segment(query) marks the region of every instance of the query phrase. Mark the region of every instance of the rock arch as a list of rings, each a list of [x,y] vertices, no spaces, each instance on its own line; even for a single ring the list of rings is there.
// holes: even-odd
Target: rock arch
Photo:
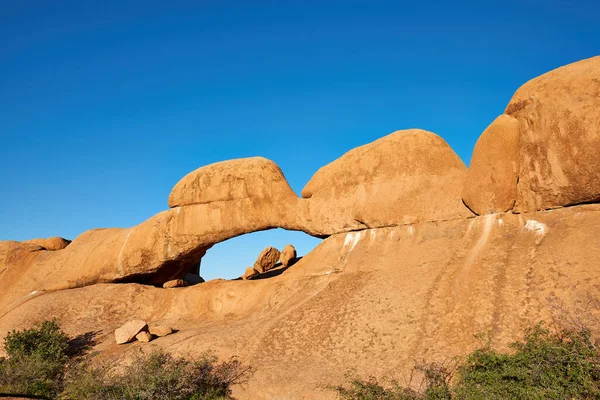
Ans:
[[[14,290],[0,295],[0,306],[33,291],[52,291],[109,282],[131,282],[158,284],[181,277],[200,262],[206,251],[216,244],[243,234],[276,228],[301,231],[322,238],[338,233],[375,227],[399,225],[421,221],[463,218],[473,215],[462,203],[460,193],[466,172],[465,166],[442,138],[430,132],[413,129],[393,133],[374,142],[350,151],[317,172],[303,190],[304,198],[298,198],[290,187],[281,170],[273,161],[260,157],[229,160],[202,167],[188,174],[173,188],[168,201],[170,208],[131,228],[119,229],[96,229],[85,232],[63,249],[51,252],[14,242],[1,253],[15,262],[0,277]],[[15,257],[15,253],[28,253],[27,257]]]

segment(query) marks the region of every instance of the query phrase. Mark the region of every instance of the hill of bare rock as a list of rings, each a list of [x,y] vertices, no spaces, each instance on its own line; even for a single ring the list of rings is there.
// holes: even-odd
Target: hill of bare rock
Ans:
[[[505,111],[480,135],[469,170],[441,137],[419,129],[398,131],[344,154],[316,172],[299,197],[294,194],[276,163],[260,157],[231,160],[202,167],[184,177],[172,190],[166,210],[131,228],[91,229],[70,242],[59,238],[0,242],[0,335],[54,317],[70,336],[94,334],[99,357],[116,361],[129,359],[137,352],[160,348],[191,358],[213,350],[220,358],[235,355],[255,369],[247,384],[234,389],[239,399],[329,399],[335,394],[322,388],[342,382],[346,371],[353,369],[360,375],[402,379],[418,360],[441,361],[470,352],[481,344],[475,335],[486,333],[494,347],[502,350],[540,320],[549,321],[564,309],[584,310],[589,316],[600,316],[600,271],[600,91],[600,56],[559,68],[526,83],[515,94]],[[297,230],[325,239],[314,250],[298,259],[291,249],[272,257],[262,273],[250,279],[201,281],[198,266],[206,251],[219,242],[247,233],[273,228]],[[172,328],[173,333],[145,343],[116,344],[114,331],[132,320]],[[184,278],[192,270],[198,275],[197,284],[163,289]]]

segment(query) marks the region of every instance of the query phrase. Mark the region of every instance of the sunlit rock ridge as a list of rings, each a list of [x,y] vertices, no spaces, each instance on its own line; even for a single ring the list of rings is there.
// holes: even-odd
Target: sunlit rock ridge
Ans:
[[[173,326],[177,332],[149,343],[183,355],[198,355],[210,349],[222,357],[236,355],[257,369],[246,386],[235,389],[237,398],[332,398],[323,386],[340,383],[350,367],[363,375],[394,376],[408,371],[416,359],[438,360],[471,351],[477,344],[474,334],[490,331],[493,345],[501,347],[521,336],[525,327],[551,317],[556,303],[580,308],[600,283],[600,56],[555,69],[524,84],[479,137],[468,169],[446,142],[437,134],[421,129],[400,130],[352,150],[317,171],[297,197],[277,164],[261,157],[230,160],[204,166],[183,177],[169,194],[166,210],[133,227],[88,230],[70,242],[61,238],[0,242],[0,335],[54,316],[70,335],[101,331],[100,357],[129,358],[139,344],[115,345],[112,332],[127,321],[137,319]],[[201,258],[215,244],[240,235],[273,228],[296,230],[325,239],[311,253],[262,280],[218,280],[165,290],[162,285],[197,270]]]

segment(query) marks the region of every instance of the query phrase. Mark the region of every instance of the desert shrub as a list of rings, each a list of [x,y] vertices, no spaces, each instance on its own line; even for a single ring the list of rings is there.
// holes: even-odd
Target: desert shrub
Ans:
[[[38,356],[42,358],[58,362],[66,362],[68,358],[69,339],[67,335],[61,331],[56,321],[52,320],[43,322],[30,329],[19,331],[14,330],[8,333],[5,338],[4,347],[9,359],[15,359],[33,356]]]
[[[344,385],[340,385],[331,389],[336,390],[340,399],[347,400],[419,400],[424,398],[421,394],[411,389],[400,386],[397,382],[393,381],[386,385],[380,382],[374,377],[369,377],[367,380],[347,375],[347,381]]]
[[[423,382],[425,386],[423,394],[423,398],[427,400],[444,400],[451,399],[451,391],[450,384],[454,371],[454,367],[450,367],[444,363],[424,363],[416,366],[414,370],[421,372],[424,376]]]
[[[193,400],[226,399],[231,397],[232,385],[244,382],[251,369],[243,365],[235,357],[222,363],[208,354],[194,361],[174,357],[167,353],[157,352],[148,355],[138,354],[130,364],[121,368],[94,361],[84,356],[93,344],[94,332],[71,340],[60,329],[55,320],[43,322],[33,328],[7,333],[3,346],[8,357],[0,359],[0,394],[22,395],[48,399],[131,400],[147,400],[178,399]]]
[[[17,394],[50,398],[55,397],[61,388],[62,377],[69,359],[68,355],[69,341],[68,336],[61,331],[55,320],[43,322],[33,328],[20,331],[12,331],[5,336],[4,347],[7,357],[0,361],[0,393]]]
[[[163,400],[201,400],[230,398],[232,385],[242,383],[250,371],[235,358],[221,363],[215,358],[207,355],[196,361],[191,361],[181,358],[176,358],[167,353],[158,351],[147,355],[139,354],[130,365],[121,368],[118,372],[106,365],[92,366],[85,364],[68,374],[61,398],[72,400],[101,400],[121,399],[128,400]]]
[[[340,399],[349,400],[441,400],[450,399],[451,394],[449,383],[452,376],[452,370],[448,368],[445,364],[437,363],[426,364],[422,363],[414,367],[414,371],[421,373],[423,375],[422,388],[418,390],[410,388],[410,382],[405,386],[400,385],[398,382],[393,380],[386,385],[380,382],[374,377],[370,377],[366,380],[358,378],[350,374],[346,375],[347,381],[346,385],[341,385],[333,388],[337,393]]]
[[[471,354],[459,370],[459,379],[454,389],[456,399],[592,399],[600,398],[600,359],[597,345],[592,339],[588,330],[584,328],[552,332],[541,325],[527,331],[523,342],[516,342],[510,345],[514,352],[503,354],[489,348],[480,349]]]
[[[356,400],[362,399],[403,400],[417,400],[450,399],[460,400],[515,399],[600,399],[600,356],[598,344],[593,339],[589,330],[583,327],[574,327],[552,332],[540,324],[526,332],[524,340],[510,344],[512,351],[507,353],[500,353],[488,346],[475,351],[456,367],[456,375],[442,364],[425,364],[414,368],[424,375],[424,383],[419,390],[412,390],[397,384],[384,386],[373,377],[367,380],[351,379],[346,385],[334,388],[341,399]]]

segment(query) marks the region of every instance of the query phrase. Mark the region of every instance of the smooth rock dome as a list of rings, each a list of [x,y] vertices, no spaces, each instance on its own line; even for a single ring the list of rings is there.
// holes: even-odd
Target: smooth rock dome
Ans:
[[[461,193],[467,169],[462,161],[444,140],[436,134],[418,129],[397,131],[373,142],[351,150],[338,159],[318,170],[302,191],[302,196],[310,201],[310,214],[316,225],[328,227],[328,231],[339,232],[344,230],[395,225],[427,220],[441,220],[466,217],[473,214],[462,203]]]
[[[520,143],[518,196],[516,211],[525,212],[596,201],[600,200],[600,56],[561,67],[531,80],[518,89],[510,101],[505,112],[519,121],[521,130]]]
[[[272,161],[262,157],[252,157],[222,161],[199,168],[189,173],[176,184],[169,196],[168,204],[171,208],[180,206],[196,204],[203,204],[220,201],[227,201],[251,198],[256,199],[270,199],[292,195],[296,197],[286,180],[280,168]]]
[[[506,115],[500,115],[486,129],[479,138],[475,146],[462,195],[465,203],[472,211],[479,215],[483,214],[509,211],[514,207],[517,195],[519,144],[520,131],[519,123],[516,119]]]

